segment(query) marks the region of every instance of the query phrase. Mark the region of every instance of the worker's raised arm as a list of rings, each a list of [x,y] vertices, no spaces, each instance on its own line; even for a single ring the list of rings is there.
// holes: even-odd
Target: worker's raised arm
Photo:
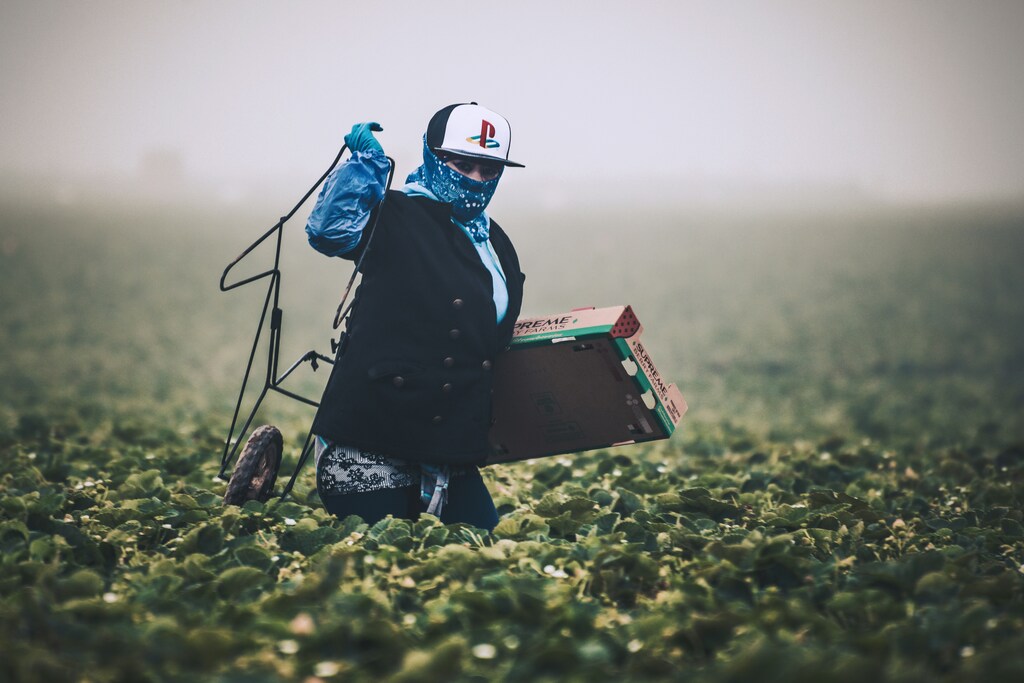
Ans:
[[[390,164],[379,143],[373,135],[373,131],[380,131],[381,127],[375,123],[355,124],[345,139],[352,156],[328,176],[307,222],[306,230],[309,243],[317,250],[329,256],[343,256],[357,246],[372,211],[384,195]]]

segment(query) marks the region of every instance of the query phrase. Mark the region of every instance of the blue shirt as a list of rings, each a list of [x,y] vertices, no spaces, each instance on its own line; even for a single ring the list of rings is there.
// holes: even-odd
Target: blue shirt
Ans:
[[[381,151],[357,152],[328,176],[307,222],[306,229],[309,242],[315,249],[329,256],[342,256],[357,246],[372,211],[384,195],[389,166],[388,160]],[[501,323],[507,313],[508,295],[504,274],[489,239],[473,243],[482,262],[491,275],[493,297],[497,314],[497,323]],[[424,196],[436,201],[436,197],[421,185],[411,183],[401,188],[405,194]],[[453,219],[453,223],[472,241],[468,229]]]

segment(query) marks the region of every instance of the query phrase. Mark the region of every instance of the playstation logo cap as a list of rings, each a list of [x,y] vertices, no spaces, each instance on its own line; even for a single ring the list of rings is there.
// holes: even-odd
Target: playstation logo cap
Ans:
[[[427,146],[435,152],[446,152],[461,156],[496,162],[506,166],[517,167],[525,166],[508,159],[511,136],[510,126],[507,120],[499,114],[475,103],[452,104],[437,112],[431,119],[427,128]]]

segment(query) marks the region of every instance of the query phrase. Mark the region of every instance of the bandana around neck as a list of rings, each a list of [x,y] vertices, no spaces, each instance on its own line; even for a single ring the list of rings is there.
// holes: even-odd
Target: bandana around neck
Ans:
[[[451,203],[453,219],[466,229],[474,242],[482,242],[488,239],[490,222],[485,210],[491,199],[501,176],[488,181],[476,181],[447,166],[427,145],[424,135],[423,155],[424,163],[406,178],[406,183],[419,185],[430,192],[439,201]]]

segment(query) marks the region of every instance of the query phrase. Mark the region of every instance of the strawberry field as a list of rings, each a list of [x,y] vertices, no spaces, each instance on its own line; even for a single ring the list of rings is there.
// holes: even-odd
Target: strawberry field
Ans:
[[[437,680],[938,681],[1020,680],[1024,675],[1024,274],[1024,211],[989,207],[897,208],[789,212],[653,211],[645,214],[540,216],[510,211],[503,223],[516,242],[527,276],[525,314],[541,315],[584,305],[632,304],[645,326],[644,340],[663,375],[677,383],[691,406],[680,431],[668,442],[488,467],[483,472],[502,519],[493,533],[423,517],[419,521],[335,519],[322,510],[308,466],[290,499],[225,508],[218,464],[263,292],[219,293],[216,282],[226,262],[277,219],[273,210],[168,206],[51,205],[7,198],[0,216],[0,681],[433,681]],[[305,246],[298,216],[284,244],[284,362],[329,343],[330,321],[350,266],[318,256]],[[285,435],[285,474],[289,474],[313,413],[296,402],[272,398],[256,422],[277,424]],[[306,368],[294,386],[315,397],[327,376]]]

